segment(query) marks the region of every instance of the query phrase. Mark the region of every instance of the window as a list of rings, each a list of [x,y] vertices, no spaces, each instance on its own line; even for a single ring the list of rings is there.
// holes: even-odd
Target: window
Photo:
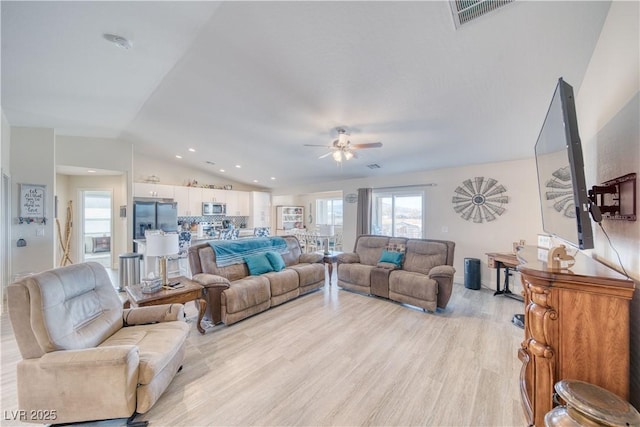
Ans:
[[[82,254],[82,261],[92,261],[101,263],[106,267],[110,268],[112,264],[111,251],[112,206],[112,196],[111,191],[91,190],[80,190],[81,199],[82,243],[84,247]]]
[[[343,224],[343,203],[342,199],[316,199],[316,224],[342,226]]]
[[[424,195],[422,191],[374,191],[372,197],[372,234],[397,237],[416,238],[423,238],[424,202]]]
[[[107,236],[110,235],[111,229],[111,193],[104,191],[85,191],[84,208],[85,234],[91,234]]]

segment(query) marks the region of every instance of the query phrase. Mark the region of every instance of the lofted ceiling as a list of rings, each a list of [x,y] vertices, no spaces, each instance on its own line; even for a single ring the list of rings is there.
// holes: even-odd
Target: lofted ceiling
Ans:
[[[533,148],[558,78],[562,77],[578,91],[611,3],[595,1],[516,1],[456,29],[447,1],[370,1],[110,2],[2,2],[2,109],[11,126],[52,127],[60,135],[118,138],[132,142],[136,153],[182,164],[249,185],[272,188],[532,157]],[[360,150],[357,157],[338,165],[330,157],[317,159],[329,150],[304,144],[329,145],[337,136],[336,127],[346,127],[353,144],[382,141],[382,148]],[[102,38],[105,33],[117,34],[132,41],[132,49],[121,49]]]

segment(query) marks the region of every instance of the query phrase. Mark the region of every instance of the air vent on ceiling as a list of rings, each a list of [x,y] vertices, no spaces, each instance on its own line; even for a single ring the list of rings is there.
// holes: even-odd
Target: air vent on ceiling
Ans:
[[[371,164],[367,165],[368,168],[373,169],[380,169],[381,167],[380,165],[376,164]]]
[[[450,0],[449,3],[451,8],[455,26],[457,28],[481,16],[493,11],[514,1],[515,0]]]

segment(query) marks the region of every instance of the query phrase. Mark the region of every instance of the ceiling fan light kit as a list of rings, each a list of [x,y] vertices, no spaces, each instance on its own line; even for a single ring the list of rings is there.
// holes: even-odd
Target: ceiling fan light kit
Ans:
[[[358,157],[353,150],[357,149],[372,148],[379,148],[383,146],[381,142],[358,144],[350,144],[349,135],[345,129],[340,127],[335,129],[338,133],[338,138],[333,141],[331,145],[325,146],[326,145],[306,144],[304,146],[321,147],[325,147],[330,149],[331,151],[320,156],[319,159],[321,159],[331,155],[336,162],[340,163],[344,160],[348,160]]]

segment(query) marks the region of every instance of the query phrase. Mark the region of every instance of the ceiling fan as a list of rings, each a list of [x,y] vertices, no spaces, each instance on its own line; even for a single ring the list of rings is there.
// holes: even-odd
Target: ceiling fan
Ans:
[[[352,158],[357,158],[357,155],[354,150],[368,148],[378,148],[383,146],[381,142],[357,144],[352,144],[349,139],[349,135],[344,128],[337,128],[338,138],[333,141],[331,145],[326,145],[304,144],[305,146],[330,148],[328,149],[332,150],[318,158],[321,159],[331,155],[336,162],[342,162],[343,160],[349,160]]]

